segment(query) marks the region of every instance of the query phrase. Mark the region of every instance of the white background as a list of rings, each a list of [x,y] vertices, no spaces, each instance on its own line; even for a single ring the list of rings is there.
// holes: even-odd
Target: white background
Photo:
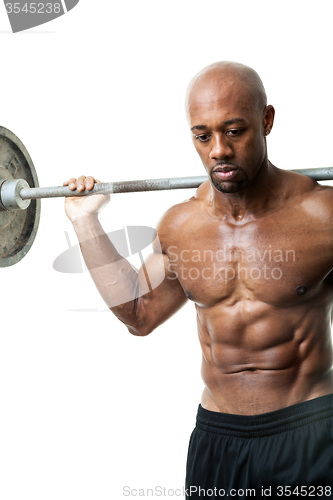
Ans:
[[[268,140],[270,161],[283,168],[327,167],[333,164],[332,141],[333,126],[332,15],[330,2],[287,1],[159,0],[81,0],[77,7],[57,20],[24,33],[12,34],[3,4],[0,8],[1,74],[0,124],[12,130],[28,148],[38,172],[40,185],[56,185],[73,175],[90,174],[104,181],[157,177],[204,174],[191,142],[184,114],[184,95],[188,82],[199,69],[216,60],[235,60],[253,66],[263,79],[270,102],[276,107],[276,124]],[[26,258],[14,267],[1,269],[0,392],[0,500],[102,500],[123,498],[123,486],[137,489],[161,486],[175,491],[183,486],[187,447],[202,389],[199,352],[193,304],[189,304],[163,326],[146,338],[134,338],[106,309],[87,274],[60,274],[52,269],[54,258],[67,249],[66,230],[74,246],[75,236],[63,211],[63,199],[44,201],[37,240]],[[190,196],[189,191],[114,196],[111,204],[103,211],[102,218],[106,231],[137,224],[153,226],[169,206]]]

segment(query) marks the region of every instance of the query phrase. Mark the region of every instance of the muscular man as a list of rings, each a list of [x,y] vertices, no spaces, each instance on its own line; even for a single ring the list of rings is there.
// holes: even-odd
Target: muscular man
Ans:
[[[189,201],[172,207],[161,220],[158,231],[165,271],[164,281],[155,289],[124,304],[112,306],[123,289],[139,290],[144,280],[144,269],[137,273],[125,259],[114,276],[108,266],[120,257],[100,227],[97,213],[107,199],[102,196],[66,199],[66,209],[78,236],[84,257],[101,294],[114,313],[134,335],[147,335],[174,313],[189,299],[195,303],[202,354],[202,374],[205,386],[198,412],[196,427],[191,437],[187,465],[186,487],[189,498],[201,498],[211,488],[218,499],[222,490],[230,496],[241,489],[255,489],[256,496],[289,497],[289,487],[294,495],[326,497],[333,495],[333,358],[331,328],[333,297],[333,189],[319,184],[308,177],[276,168],[267,158],[266,136],[273,130],[274,108],[267,104],[265,91],[257,72],[237,63],[221,62],[207,67],[192,80],[187,93],[187,113],[195,147],[209,176]],[[95,181],[91,176],[67,181],[71,189],[91,189]],[[161,256],[157,250],[146,263],[149,273],[157,272]]]

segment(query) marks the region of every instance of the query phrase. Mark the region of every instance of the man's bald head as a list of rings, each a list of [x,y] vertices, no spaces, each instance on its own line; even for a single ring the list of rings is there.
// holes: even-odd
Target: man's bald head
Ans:
[[[267,103],[267,98],[264,86],[258,74],[251,68],[245,65],[235,62],[224,61],[214,63],[206,67],[193,78],[188,87],[186,97],[186,111],[188,118],[190,114],[191,101],[199,95],[208,92],[212,87],[216,91],[220,90],[222,91],[228,88],[234,89],[236,93],[241,91],[254,106],[258,106],[258,110],[263,111]]]

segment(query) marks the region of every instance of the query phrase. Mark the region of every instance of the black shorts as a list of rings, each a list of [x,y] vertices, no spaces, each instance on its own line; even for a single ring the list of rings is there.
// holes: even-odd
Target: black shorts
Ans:
[[[251,416],[232,415],[209,411],[199,406],[196,427],[191,435],[187,463],[186,486],[186,498],[196,499],[201,498],[291,498],[322,499],[333,498],[333,394],[261,415]]]

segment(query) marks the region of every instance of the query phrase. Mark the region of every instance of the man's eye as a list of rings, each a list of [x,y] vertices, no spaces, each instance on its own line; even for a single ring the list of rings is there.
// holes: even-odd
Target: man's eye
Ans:
[[[243,131],[245,129],[231,129],[227,131],[226,134],[233,137],[239,136]]]
[[[205,142],[209,140],[210,138],[210,136],[206,134],[202,134],[198,135],[195,135],[195,139],[199,140],[201,142]]]

